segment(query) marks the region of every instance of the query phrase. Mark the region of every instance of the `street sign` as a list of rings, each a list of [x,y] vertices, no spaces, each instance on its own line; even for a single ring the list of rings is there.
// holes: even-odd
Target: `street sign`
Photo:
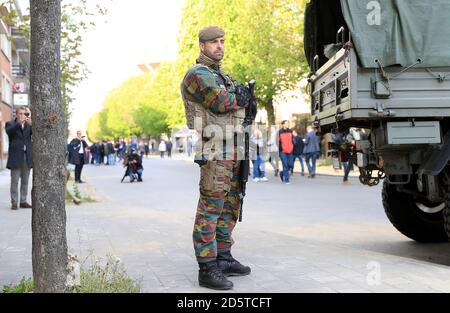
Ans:
[[[27,106],[29,105],[28,98],[28,94],[19,94],[15,93],[17,94],[13,94],[13,99],[15,107],[16,106]]]

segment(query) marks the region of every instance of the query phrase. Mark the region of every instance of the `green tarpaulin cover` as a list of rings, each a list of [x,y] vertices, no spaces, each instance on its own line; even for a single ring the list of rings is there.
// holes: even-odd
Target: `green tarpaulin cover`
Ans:
[[[366,0],[340,0],[344,17],[352,36],[352,40],[363,67],[371,68],[379,66],[374,60],[379,59],[383,66],[397,65],[408,66],[416,63],[419,58],[424,62],[416,67],[435,67],[450,66],[450,0],[378,0],[374,1]]]

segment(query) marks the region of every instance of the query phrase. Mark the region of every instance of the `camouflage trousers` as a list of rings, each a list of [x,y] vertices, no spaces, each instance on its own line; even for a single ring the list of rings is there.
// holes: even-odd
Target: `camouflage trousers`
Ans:
[[[230,251],[233,242],[232,233],[238,219],[240,210],[239,191],[239,166],[237,161],[229,160],[218,160],[216,161],[208,161],[207,164],[201,167],[200,188],[200,196],[194,225],[193,238],[195,252],[198,262],[207,262],[216,259],[218,252],[224,251]]]

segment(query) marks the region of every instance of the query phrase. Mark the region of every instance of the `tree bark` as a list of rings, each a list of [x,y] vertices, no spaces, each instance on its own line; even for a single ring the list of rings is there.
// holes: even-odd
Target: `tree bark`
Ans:
[[[60,72],[61,12],[61,5],[60,0],[31,0],[30,4],[31,22],[31,98],[33,118],[33,184],[32,199],[33,203],[32,220],[32,259],[34,286],[34,292],[64,292],[66,283],[67,253],[65,200],[65,160],[67,123],[61,101]]]
[[[267,104],[266,105],[266,110],[268,115],[268,119],[269,125],[275,125],[275,115],[273,103],[273,98],[270,98]]]

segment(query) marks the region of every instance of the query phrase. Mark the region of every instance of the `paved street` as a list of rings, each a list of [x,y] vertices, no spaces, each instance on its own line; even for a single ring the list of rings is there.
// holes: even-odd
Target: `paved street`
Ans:
[[[268,171],[269,183],[248,183],[248,195],[244,203],[243,223],[236,225],[234,256],[243,263],[252,266],[252,275],[245,277],[231,278],[235,286],[232,292],[450,292],[450,244],[417,244],[397,232],[385,217],[381,203],[380,186],[371,188],[360,185],[356,178],[352,178],[353,186],[342,186],[341,177],[320,175],[314,180],[295,174],[290,185],[283,185]],[[83,259],[90,254],[104,258],[109,254],[119,257],[124,263],[129,274],[135,278],[141,278],[143,292],[211,292],[197,285],[197,269],[191,238],[195,210],[198,198],[198,166],[186,160],[162,160],[156,157],[144,160],[144,183],[119,183],[125,169],[120,166],[85,166],[84,179],[89,183],[82,185],[83,190],[99,200],[95,203],[67,206],[67,233],[70,252]],[[0,176],[0,285],[18,282],[22,276],[31,277],[31,210],[11,211],[9,205],[9,171],[1,171]]]

